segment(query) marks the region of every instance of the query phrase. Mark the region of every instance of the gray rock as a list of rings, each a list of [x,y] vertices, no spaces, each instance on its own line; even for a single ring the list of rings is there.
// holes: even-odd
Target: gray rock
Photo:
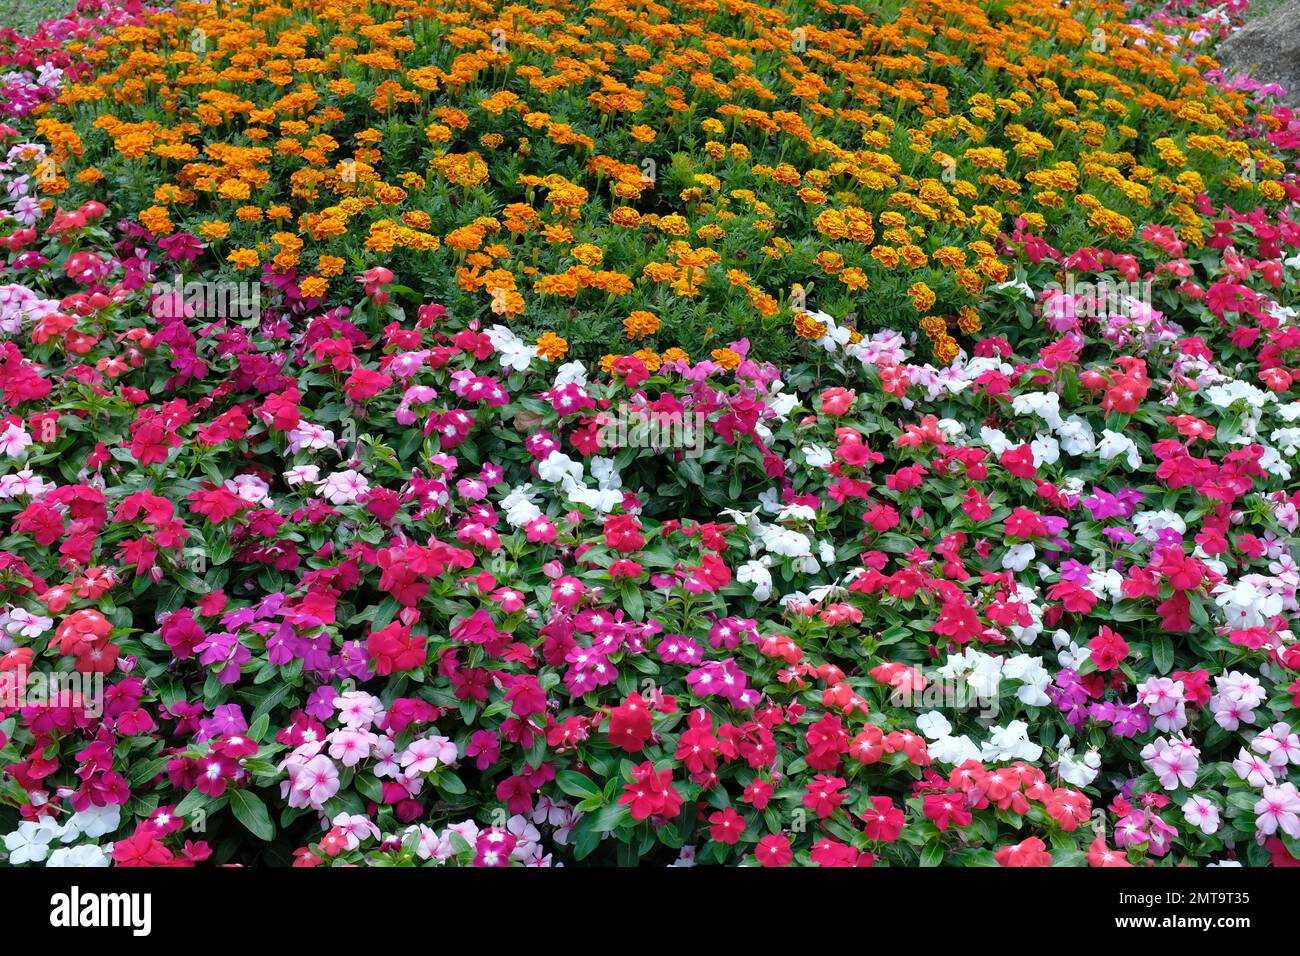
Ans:
[[[1300,0],[1288,0],[1267,16],[1250,22],[1232,33],[1218,47],[1215,55],[1225,76],[1230,79],[1245,71],[1261,83],[1275,83],[1287,89],[1286,104],[1294,108],[1300,107]]]

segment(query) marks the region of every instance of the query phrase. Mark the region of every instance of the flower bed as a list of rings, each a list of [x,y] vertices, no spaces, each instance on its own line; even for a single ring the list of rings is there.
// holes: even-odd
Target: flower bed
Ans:
[[[884,20],[851,7],[684,4],[510,8],[491,19],[451,4],[314,4],[105,9],[84,1],[76,18],[3,42],[5,284],[0,285],[0,588],[0,827],[8,862],[59,865],[366,864],[1281,865],[1300,864],[1300,648],[1296,647],[1300,336],[1294,305],[1300,246],[1294,173],[1300,123],[1247,82],[1216,82],[1209,45],[1231,22],[1222,11],[960,2],[898,4]]]

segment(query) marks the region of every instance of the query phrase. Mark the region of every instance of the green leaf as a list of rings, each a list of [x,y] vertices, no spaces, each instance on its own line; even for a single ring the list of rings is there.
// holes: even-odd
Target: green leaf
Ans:
[[[590,828],[596,832],[607,832],[615,829],[631,819],[628,811],[625,806],[615,804],[606,807],[596,813],[591,819]]]
[[[383,804],[383,797],[382,793],[383,787],[382,781],[370,774],[360,774],[353,780],[356,788],[362,795],[378,804]]]
[[[246,790],[233,789],[230,793],[230,805],[235,817],[253,834],[264,841],[272,840],[276,832],[265,805],[258,797]]]
[[[1174,662],[1174,648],[1172,640],[1168,634],[1161,633],[1154,636],[1151,643],[1151,652],[1154,663],[1159,673],[1163,675],[1168,674],[1172,669]]]
[[[576,860],[583,860],[597,848],[601,842],[599,832],[591,829],[582,829],[575,833],[574,846],[574,855]]]
[[[260,742],[262,738],[266,733],[269,728],[269,714],[263,713],[257,717],[249,728],[247,736],[255,742]]]
[[[643,620],[645,615],[644,600],[638,586],[626,582],[620,582],[619,589],[621,599],[624,608],[633,619],[639,621]]]
[[[567,795],[584,800],[601,796],[601,791],[591,779],[577,771],[569,770],[563,770],[557,776],[557,785]]]
[[[442,770],[432,778],[437,789],[444,794],[458,795],[466,792],[466,787],[463,781],[454,773],[448,770]]]
[[[131,773],[130,782],[135,787],[139,787],[164,771],[171,758],[166,756],[162,756],[141,763],[134,767]]]
[[[186,818],[199,808],[206,808],[211,798],[196,788],[188,793],[175,808],[175,814],[180,817]]]

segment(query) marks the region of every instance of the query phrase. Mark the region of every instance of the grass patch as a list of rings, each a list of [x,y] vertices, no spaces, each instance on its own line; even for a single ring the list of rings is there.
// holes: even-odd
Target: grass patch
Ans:
[[[1256,20],[1267,16],[1287,1],[1285,0],[1252,0],[1247,10],[1246,14],[1247,20]]]
[[[23,35],[32,33],[42,21],[62,15],[71,10],[74,0],[0,0],[0,26],[13,28]]]

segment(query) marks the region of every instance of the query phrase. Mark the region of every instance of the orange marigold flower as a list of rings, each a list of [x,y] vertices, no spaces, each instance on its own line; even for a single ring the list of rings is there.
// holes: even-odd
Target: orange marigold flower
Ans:
[[[947,325],[944,319],[938,316],[932,315],[927,315],[920,320],[918,324],[920,329],[930,338],[935,338],[945,333]]]
[[[642,361],[649,372],[653,373],[658,371],[662,365],[662,357],[652,349],[648,348],[643,348],[633,353],[634,357]]]
[[[807,312],[797,312],[795,316],[794,327],[796,334],[803,338],[813,340],[822,338],[827,332],[826,325],[814,319]]]
[[[174,230],[168,211],[165,207],[155,205],[142,210],[139,215],[140,222],[156,236],[163,236],[171,234]]]
[[[854,290],[862,290],[868,288],[868,279],[865,273],[860,269],[852,267],[844,270],[839,276],[839,281]]]
[[[728,348],[718,348],[711,351],[711,357],[716,363],[729,371],[734,370],[741,363],[741,356],[733,350]]]
[[[660,320],[650,312],[642,310],[636,310],[623,320],[623,325],[628,338],[635,341],[656,333],[660,327]]]
[[[816,256],[814,260],[820,268],[828,274],[834,275],[843,270],[845,263],[844,257],[838,253],[827,251],[823,251]]]
[[[299,283],[300,293],[304,298],[323,296],[328,289],[328,280],[319,276],[307,276]]]
[[[240,248],[231,251],[227,256],[227,261],[231,263],[236,269],[242,270],[256,268],[260,263],[260,258],[256,250],[244,248]]]
[[[548,331],[537,340],[537,356],[553,361],[563,358],[568,349],[568,344],[565,339]]]
[[[933,291],[923,282],[917,281],[908,288],[907,293],[911,298],[914,308],[919,312],[928,311],[935,303],[936,297]]]

